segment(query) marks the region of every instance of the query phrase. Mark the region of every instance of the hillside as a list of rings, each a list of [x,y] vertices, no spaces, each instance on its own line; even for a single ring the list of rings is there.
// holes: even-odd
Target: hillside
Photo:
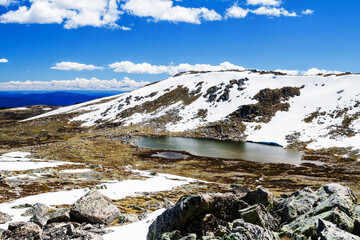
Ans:
[[[132,92],[62,108],[46,113],[35,118],[67,113],[77,113],[71,121],[81,121],[84,127],[96,126],[106,123],[124,127],[131,125],[147,126],[155,131],[161,130],[190,136],[247,141],[276,143],[285,147],[301,149],[309,149],[336,148],[338,153],[352,157],[358,157],[360,146],[360,87],[358,83],[360,76],[354,74],[305,76],[292,76],[280,73],[251,70],[237,71],[192,73],[184,73],[147,86]]]

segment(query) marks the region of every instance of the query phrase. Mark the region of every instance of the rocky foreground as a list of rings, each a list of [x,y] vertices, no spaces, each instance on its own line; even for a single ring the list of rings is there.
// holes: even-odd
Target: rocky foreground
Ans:
[[[104,229],[113,221],[125,221],[121,217],[119,209],[113,204],[111,200],[97,191],[91,191],[72,205],[71,209],[65,208],[58,208],[52,209],[44,204],[40,203],[28,206],[18,206],[18,208],[28,208],[24,211],[23,216],[32,216],[28,222],[13,222],[8,224],[8,230],[0,230],[0,239],[30,239],[34,240],[38,239],[49,240],[71,239],[84,240],[101,240],[103,235],[112,231]],[[11,216],[5,213],[0,212],[0,223],[11,221]]]
[[[279,198],[273,197],[271,193],[261,189],[254,191],[235,186],[234,193],[222,194],[210,194],[187,196],[182,197],[173,207],[168,209],[151,224],[147,237],[148,240],[192,240],[199,239],[246,240],[259,239],[263,240],[282,239],[327,239],[338,240],[342,239],[351,240],[360,239],[360,205],[357,205],[357,199],[352,190],[337,184],[329,184],[315,191],[308,188],[298,191],[290,195]]]
[[[360,207],[357,203],[357,199],[351,189],[337,184],[328,184],[314,192],[309,188],[302,189],[290,195],[282,195],[280,199],[263,189],[252,191],[233,184],[233,193],[211,193],[199,195],[184,196],[174,205],[170,207],[150,225],[147,240],[213,240],[217,239],[228,240],[243,240],[262,239],[266,240],[287,239],[333,239],[360,240]],[[111,200],[97,191],[92,190],[73,204],[70,208],[51,208],[42,203],[26,206],[16,206],[24,209],[23,216],[32,216],[28,222],[10,222],[7,230],[0,230],[0,239],[54,239],[101,240],[103,235],[111,232],[108,225],[129,223],[133,222],[130,215],[122,215],[117,207],[113,204]],[[0,212],[0,223],[5,223],[11,221],[11,216],[5,213]]]

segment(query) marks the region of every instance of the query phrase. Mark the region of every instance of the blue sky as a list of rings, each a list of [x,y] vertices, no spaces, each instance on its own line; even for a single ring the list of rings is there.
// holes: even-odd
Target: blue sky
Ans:
[[[270,70],[282,69],[303,71],[313,68],[343,71],[359,72],[360,43],[360,1],[356,0],[225,0],[184,0],[180,1],[162,0],[55,0],[51,1],[43,0],[19,1],[15,0],[0,0],[0,90],[23,90],[28,87],[60,89],[67,84],[69,88],[94,89],[117,88],[123,90],[135,88],[152,81],[164,79],[178,71],[196,69],[251,68]],[[25,85],[20,83],[9,86],[10,81],[29,82]],[[32,84],[36,80],[44,83]],[[48,83],[53,80],[63,81]]]

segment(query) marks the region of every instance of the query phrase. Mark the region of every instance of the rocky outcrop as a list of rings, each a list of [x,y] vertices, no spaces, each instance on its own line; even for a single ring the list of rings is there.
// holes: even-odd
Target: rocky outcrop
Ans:
[[[46,215],[46,216],[48,219],[47,223],[61,222],[65,222],[70,221],[70,217],[69,210],[65,208],[59,208],[61,209],[56,209],[56,210]]]
[[[3,224],[8,222],[11,221],[11,216],[9,214],[5,213],[4,213],[0,211],[0,224]]]
[[[257,204],[261,204],[265,206],[266,207],[272,207],[273,205],[273,195],[269,192],[263,189],[256,189],[258,190],[248,192],[242,199],[243,200],[247,203],[251,205]]]
[[[22,215],[23,216],[28,216],[39,215],[43,215],[47,213],[50,209],[47,205],[40,203],[35,203],[31,208],[26,210]]]
[[[240,217],[239,209],[245,208],[249,205],[233,194],[217,194],[209,194],[186,196],[182,197],[173,207],[166,210],[163,214],[159,216],[153,224],[151,224],[147,238],[150,239],[158,239],[164,232],[171,232],[174,230],[179,230],[183,236],[189,233],[195,233],[199,235],[205,235],[207,231],[213,231],[220,226],[230,227],[228,223]]]
[[[5,239],[25,239],[34,240],[41,239],[42,230],[39,226],[34,223],[28,222],[16,222],[14,223],[10,223],[8,227],[8,231],[5,232]]]
[[[171,208],[158,217],[150,226],[147,238],[149,240],[167,239],[171,240],[202,239],[212,240],[219,239],[225,240],[286,239],[304,240],[309,239],[337,239],[360,240],[360,205],[357,205],[357,200],[351,189],[337,184],[329,184],[315,191],[308,188],[303,189],[282,198],[276,198],[270,193],[262,189],[254,191],[241,191],[241,195],[217,194],[211,194],[183,197]]]
[[[282,212],[282,220],[285,225],[281,229],[289,236],[296,236],[300,235],[310,237],[315,234],[319,234],[319,226],[328,226],[319,224],[325,221],[331,222],[331,223],[338,228],[350,233],[354,233],[354,224],[356,216],[354,214],[357,200],[354,194],[350,188],[344,187],[338,184],[330,184],[321,188],[314,192],[309,189],[302,190],[293,194],[287,199],[281,201],[278,206],[278,211]]]
[[[66,208],[59,208],[51,209],[45,205],[40,203],[33,205],[23,205],[28,208],[22,216],[32,216],[28,222],[17,222],[9,223],[8,230],[0,230],[0,239],[9,239],[50,240],[60,239],[65,240],[69,239],[84,240],[102,240],[101,235],[111,232],[111,230],[106,229],[110,223],[117,219],[120,215],[119,211],[109,198],[96,191],[91,191],[81,198],[72,206],[71,210]],[[124,216],[125,222],[136,221],[135,216]]]
[[[113,204],[111,200],[97,191],[92,191],[87,194],[78,200],[72,207],[70,212],[71,218],[79,222],[100,223],[105,223],[107,224],[112,222],[116,219],[120,217],[120,212],[117,207]]]

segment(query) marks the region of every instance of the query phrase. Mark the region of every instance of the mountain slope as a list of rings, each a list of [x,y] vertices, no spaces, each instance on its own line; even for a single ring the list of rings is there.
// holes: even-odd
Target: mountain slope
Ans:
[[[273,142],[286,147],[300,148],[305,147],[313,149],[336,147],[346,148],[356,154],[360,148],[360,81],[360,75],[297,76],[246,70],[248,71],[235,71],[180,74],[129,93],[63,108],[44,114],[39,117],[45,117],[50,115],[74,112],[79,113],[72,121],[83,121],[83,126],[92,126],[110,122],[123,126],[134,124],[145,125],[155,129],[165,129],[171,132],[184,132],[193,136],[252,141],[257,142]]]

